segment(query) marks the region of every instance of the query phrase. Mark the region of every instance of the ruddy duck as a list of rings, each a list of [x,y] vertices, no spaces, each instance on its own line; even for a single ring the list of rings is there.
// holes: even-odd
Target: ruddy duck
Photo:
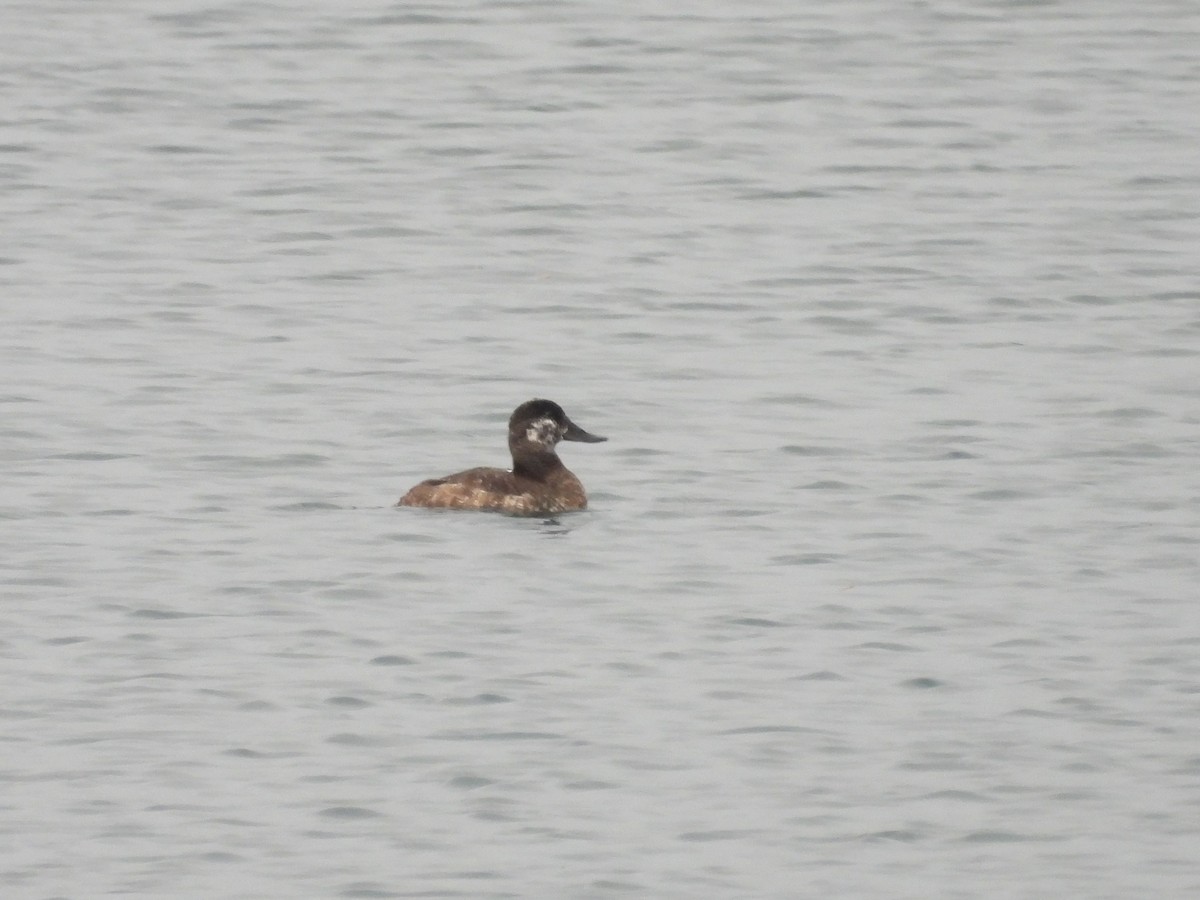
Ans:
[[[544,399],[534,399],[519,406],[510,417],[508,442],[513,461],[512,471],[488,467],[475,468],[440,478],[423,481],[407,492],[396,505],[433,508],[495,510],[514,515],[543,515],[586,509],[586,494],[578,478],[563,465],[554,449],[560,440],[594,443],[606,441],[605,437],[590,434],[573,423],[558,404]]]

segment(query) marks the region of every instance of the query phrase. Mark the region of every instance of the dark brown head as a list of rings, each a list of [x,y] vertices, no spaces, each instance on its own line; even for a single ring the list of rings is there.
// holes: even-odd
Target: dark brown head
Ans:
[[[509,443],[515,454],[518,447],[527,452],[553,453],[556,445],[562,440],[594,443],[606,441],[606,438],[588,433],[571,421],[560,406],[552,401],[541,399],[535,399],[522,404],[514,411],[509,422]]]

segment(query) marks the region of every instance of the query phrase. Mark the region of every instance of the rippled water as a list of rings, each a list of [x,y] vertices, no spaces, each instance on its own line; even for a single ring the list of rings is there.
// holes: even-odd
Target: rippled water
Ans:
[[[0,888],[5,896],[316,897],[1190,897],[1200,890],[1200,615],[1195,602],[1200,551],[1199,8],[1191,2],[708,4],[656,13],[641,4],[468,3],[208,6],[174,3],[7,3],[1,12],[0,337],[0,585]],[[504,459],[504,424],[513,406],[546,395],[610,443],[562,450],[592,496],[591,511],[549,522],[391,508],[415,480]]]

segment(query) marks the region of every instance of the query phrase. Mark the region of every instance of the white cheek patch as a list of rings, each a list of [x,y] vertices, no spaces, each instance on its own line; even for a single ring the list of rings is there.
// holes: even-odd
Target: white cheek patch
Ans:
[[[530,424],[526,432],[526,439],[531,443],[553,446],[558,440],[558,424],[549,418],[542,418]]]

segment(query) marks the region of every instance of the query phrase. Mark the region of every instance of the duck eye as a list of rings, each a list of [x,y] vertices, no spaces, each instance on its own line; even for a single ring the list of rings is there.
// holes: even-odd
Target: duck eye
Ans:
[[[532,423],[527,427],[526,438],[530,443],[549,444],[556,443],[560,436],[559,427],[555,421],[546,417]]]

